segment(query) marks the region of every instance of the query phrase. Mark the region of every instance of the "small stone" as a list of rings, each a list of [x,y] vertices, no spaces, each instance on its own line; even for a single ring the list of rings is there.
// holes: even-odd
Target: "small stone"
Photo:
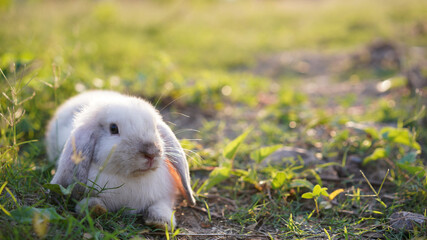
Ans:
[[[94,238],[93,237],[90,233],[84,233],[83,235],[83,239],[85,240],[89,240]]]
[[[300,162],[302,158],[302,160],[304,165],[313,165],[320,162],[320,161],[313,153],[306,150],[305,149],[289,147],[282,147],[273,153],[265,159],[261,164],[265,167],[269,165],[276,166],[283,166],[293,161],[296,162]]]
[[[350,157],[349,155],[349,161],[357,164],[361,164],[363,160],[361,157],[355,155],[351,155]]]
[[[410,212],[402,211],[400,212],[394,213],[390,216],[390,220],[389,220],[391,228],[398,230],[404,230],[409,231],[414,230],[415,227],[421,227],[426,224],[427,218],[420,214]]]

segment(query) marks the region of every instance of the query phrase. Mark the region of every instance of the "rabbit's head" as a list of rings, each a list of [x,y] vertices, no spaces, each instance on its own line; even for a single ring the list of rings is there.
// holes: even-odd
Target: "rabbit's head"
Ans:
[[[151,105],[146,102],[136,98],[130,97],[124,101],[98,102],[89,103],[75,118],[75,130],[72,134],[76,142],[82,142],[86,148],[90,148],[92,153],[92,163],[104,167],[103,171],[124,177],[133,177],[143,175],[154,170],[161,164],[164,159],[164,142],[161,137],[158,128],[158,123],[162,120],[158,113]],[[89,143],[79,140],[82,139],[93,138]],[[77,131],[82,127],[86,131]]]

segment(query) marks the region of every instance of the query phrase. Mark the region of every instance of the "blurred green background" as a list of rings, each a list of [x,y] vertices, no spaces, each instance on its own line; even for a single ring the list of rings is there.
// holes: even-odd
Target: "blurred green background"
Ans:
[[[184,96],[182,101],[214,109],[222,109],[224,99],[256,106],[258,100],[253,97],[263,92],[267,93],[279,89],[292,89],[307,82],[300,79],[305,75],[295,74],[295,70],[278,72],[273,79],[259,66],[262,59],[288,52],[313,52],[323,54],[350,53],[380,38],[407,46],[425,45],[427,41],[425,11],[427,5],[425,1],[410,0],[406,1],[393,0],[383,1],[340,1],[334,0],[312,1],[124,1],[1,1],[0,28],[0,66],[7,75],[11,73],[14,63],[18,71],[27,68],[34,79],[29,85],[38,93],[36,98],[47,107],[39,106],[45,111],[53,111],[53,89],[47,85],[54,86],[58,103],[79,91],[97,88],[111,89],[143,96],[154,101],[165,96],[173,99]],[[383,80],[398,73],[401,69],[392,67],[391,71],[374,72],[374,77]],[[31,119],[37,130],[41,130],[45,116]],[[347,81],[354,73],[339,75],[338,80]],[[228,86],[225,95],[221,91],[224,86]],[[3,78],[1,82],[3,88],[7,87]]]

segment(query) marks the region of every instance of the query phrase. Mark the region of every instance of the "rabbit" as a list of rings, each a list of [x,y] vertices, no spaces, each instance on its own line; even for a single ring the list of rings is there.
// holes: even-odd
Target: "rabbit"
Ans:
[[[133,214],[142,213],[145,218],[145,223],[150,225],[177,224],[173,215],[174,204],[178,191],[182,194],[190,205],[194,205],[195,201],[191,187],[189,169],[185,154],[180,144],[169,126],[165,123],[157,110],[148,102],[140,98],[124,95],[111,91],[98,90],[83,93],[70,99],[60,106],[48,125],[46,135],[47,154],[50,161],[57,161],[57,170],[50,184],[59,184],[66,187],[74,183],[84,183],[76,184],[71,195],[75,199],[80,200],[76,206],[76,212],[81,213],[83,205],[87,204],[88,208],[99,213],[110,211],[114,212],[124,207],[128,209],[126,213]]]

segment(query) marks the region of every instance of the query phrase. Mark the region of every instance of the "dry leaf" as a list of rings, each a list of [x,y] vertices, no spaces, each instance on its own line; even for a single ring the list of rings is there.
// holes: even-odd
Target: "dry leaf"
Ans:
[[[44,238],[46,235],[48,230],[49,222],[49,217],[45,215],[37,212],[34,214],[33,221],[33,228],[35,232],[39,238]]]
[[[338,189],[334,191],[330,194],[329,195],[329,200],[331,200],[331,201],[337,196],[341,193],[344,192],[344,189]]]
[[[89,240],[94,238],[93,237],[90,233],[84,233],[83,235],[83,239],[85,240]]]

